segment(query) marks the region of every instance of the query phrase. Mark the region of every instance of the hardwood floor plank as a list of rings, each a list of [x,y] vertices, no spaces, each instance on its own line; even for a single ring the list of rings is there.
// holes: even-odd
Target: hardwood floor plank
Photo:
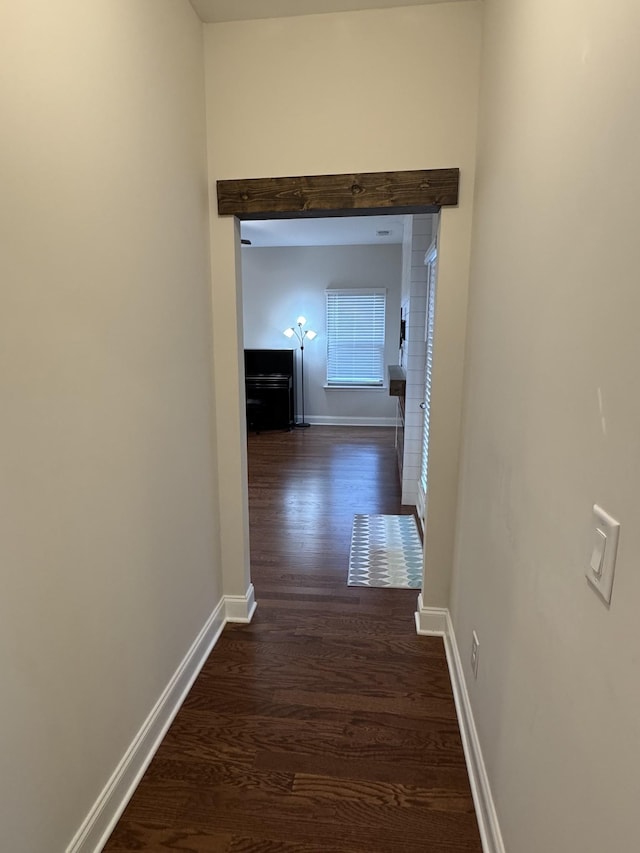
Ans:
[[[176,829],[169,827],[162,823],[138,822],[122,819],[109,840],[108,850],[112,853],[134,853],[134,851],[147,850],[156,853],[231,853],[232,848],[233,837],[228,834],[222,834],[201,829],[184,828]]]
[[[261,643],[258,633],[247,633],[232,635],[227,630],[216,649],[231,655],[235,652],[244,655],[248,653],[246,646],[250,644],[261,647],[261,654],[282,654],[300,658],[307,654],[317,657],[340,658],[344,656],[345,644],[332,637],[321,638],[310,636],[305,638],[300,636],[293,641],[288,631],[282,631],[279,636],[274,630],[268,645]],[[432,666],[434,661],[443,661],[443,643],[440,637],[422,637],[423,644],[416,643],[412,634],[407,638],[392,637],[385,634],[385,639],[373,638],[365,640],[354,636],[350,639],[348,651],[352,659],[358,661],[368,661],[381,655],[388,659],[405,661],[409,658],[413,659],[416,666]]]
[[[468,813],[472,811],[468,798],[448,789],[426,788],[386,782],[339,779],[334,777],[308,774],[295,774],[292,792],[317,799],[325,798],[332,801],[336,799],[355,800],[374,806],[394,806],[400,808],[424,807],[425,809]]]
[[[352,840],[356,843],[372,845],[382,842],[387,848],[403,851],[409,849],[425,851],[425,839],[429,839],[427,849],[472,851],[477,831],[474,815],[457,812],[447,812],[420,807],[409,810],[391,806],[372,806],[360,801],[343,798],[328,801],[321,798],[293,794],[286,796],[254,797],[249,800],[228,793],[211,795],[203,793],[194,795],[182,815],[182,819],[194,826],[210,824],[212,814],[216,814],[216,824],[222,832],[229,832],[241,819],[246,834],[256,837],[264,836],[276,840],[307,843],[321,839],[331,843],[344,843]]]
[[[234,837],[226,853],[371,853],[371,849],[363,847],[346,847],[341,844],[332,844],[328,847],[324,841],[313,842],[291,843],[285,841],[276,841],[265,839],[246,838]]]
[[[344,724],[323,721],[321,726],[315,720],[279,719],[254,715],[240,718],[234,715],[189,710],[179,715],[165,744],[165,753],[175,757],[182,755],[207,760],[217,757],[220,753],[231,755],[243,755],[252,754],[260,750],[289,748],[309,754],[340,754],[342,750],[349,747],[349,739],[344,733]]]
[[[203,761],[201,759],[191,760],[186,756],[179,759],[168,757],[158,754],[151,767],[147,776],[148,783],[160,784],[167,780],[209,790],[219,787],[227,787],[247,791],[258,789],[268,792],[288,793],[293,789],[294,774],[282,772],[258,770],[253,766],[256,758],[252,755],[244,762],[240,761],[232,762],[216,758]]]
[[[433,717],[440,719],[456,720],[455,710],[448,698],[421,699],[417,701],[415,697],[406,695],[398,697],[391,696],[375,697],[348,693],[328,695],[323,692],[315,692],[294,690],[288,691],[276,690],[273,695],[274,701],[290,701],[302,706],[337,709],[350,712],[361,710],[408,716],[420,720]]]
[[[292,753],[288,752],[261,752],[256,755],[255,766],[266,770],[290,773],[296,776],[301,774],[312,775],[324,775],[336,779],[370,781],[400,784],[419,788],[448,790],[463,797],[467,795],[467,777],[466,768],[460,764],[454,766],[425,764],[399,764],[378,759],[374,762],[369,760],[342,756],[338,761],[330,756],[311,756]]]
[[[293,689],[300,688],[318,692],[357,693],[362,696],[387,696],[389,689],[404,691],[408,696],[452,699],[452,694],[447,669],[443,662],[435,663],[418,678],[416,674],[408,671],[396,661],[376,660],[374,669],[371,658],[366,664],[362,659],[353,660],[347,652],[342,660],[305,657],[294,659],[262,655],[258,658],[241,662],[221,658],[212,665],[209,677],[225,675],[231,683],[234,679],[243,681],[250,673],[256,687],[266,683],[275,690],[289,687]],[[300,673],[301,664],[306,668]]]
[[[251,435],[248,440],[251,560],[258,609],[251,625],[228,625],[198,677],[105,849],[106,853],[137,851],[214,853],[482,853],[442,639],[415,635],[416,591],[345,586],[353,514],[411,514],[412,508],[401,506],[392,429],[315,427],[309,430]]]

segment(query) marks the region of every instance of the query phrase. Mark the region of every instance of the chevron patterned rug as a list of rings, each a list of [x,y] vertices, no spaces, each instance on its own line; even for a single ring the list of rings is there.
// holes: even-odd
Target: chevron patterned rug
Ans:
[[[423,549],[414,517],[410,515],[369,515],[359,514],[354,516],[349,563],[348,586],[360,586],[421,589],[422,583]]]

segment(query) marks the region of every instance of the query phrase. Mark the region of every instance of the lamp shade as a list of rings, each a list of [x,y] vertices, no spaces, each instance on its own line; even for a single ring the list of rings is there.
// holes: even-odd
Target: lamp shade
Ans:
[[[288,338],[292,338],[294,335],[294,329],[292,328],[288,328],[283,331],[283,334]]]

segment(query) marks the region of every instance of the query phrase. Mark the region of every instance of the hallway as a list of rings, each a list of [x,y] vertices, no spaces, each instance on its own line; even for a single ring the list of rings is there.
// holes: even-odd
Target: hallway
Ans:
[[[227,626],[111,838],[106,851],[190,851],[314,853],[439,853],[481,853],[480,845],[443,648],[438,638],[417,637],[413,622],[417,592],[345,587],[352,518],[358,512],[391,514],[401,512],[392,429],[317,427],[311,429],[249,436],[249,477],[252,571],[258,606],[252,625]]]

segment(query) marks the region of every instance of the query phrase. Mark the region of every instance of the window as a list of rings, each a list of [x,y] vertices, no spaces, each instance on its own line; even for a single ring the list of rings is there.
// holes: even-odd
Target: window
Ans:
[[[327,386],[382,386],[384,377],[384,358],[386,289],[331,289],[326,291],[327,305]]]

